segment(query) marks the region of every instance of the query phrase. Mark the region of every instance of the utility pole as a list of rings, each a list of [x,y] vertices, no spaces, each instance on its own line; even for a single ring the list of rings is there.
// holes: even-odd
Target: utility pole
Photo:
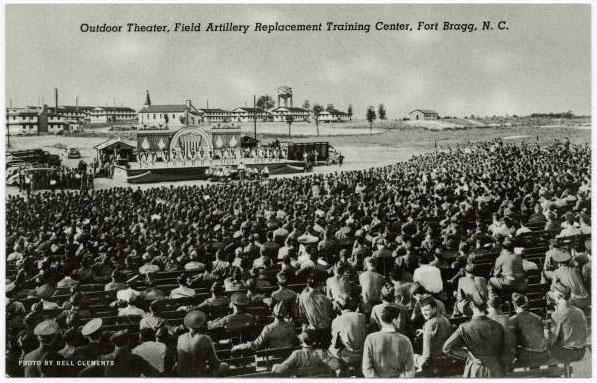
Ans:
[[[7,147],[9,148],[11,147],[10,140],[10,128],[9,117],[8,115],[6,116],[7,122],[6,126],[7,132]],[[12,109],[12,98],[10,98],[9,101],[10,109]]]
[[[254,115],[254,137],[255,141],[257,139],[256,122],[256,95],[254,95],[253,113]]]

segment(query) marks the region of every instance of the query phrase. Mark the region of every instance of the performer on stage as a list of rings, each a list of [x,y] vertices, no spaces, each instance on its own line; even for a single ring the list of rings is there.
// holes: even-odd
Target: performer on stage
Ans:
[[[192,164],[193,165],[195,165],[195,162],[197,154],[195,149],[192,149],[190,153]]]

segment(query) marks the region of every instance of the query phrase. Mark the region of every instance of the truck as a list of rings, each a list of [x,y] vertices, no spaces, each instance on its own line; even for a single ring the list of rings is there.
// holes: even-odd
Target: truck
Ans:
[[[19,165],[35,164],[40,165],[44,165],[49,167],[61,165],[60,155],[55,155],[41,149],[31,149],[29,150],[13,150],[7,152],[6,165],[7,167]]]
[[[305,161],[304,153],[311,155],[315,150],[317,153],[317,164],[325,164],[328,165],[338,163],[339,151],[327,142],[280,142],[280,149],[287,154],[287,160]]]

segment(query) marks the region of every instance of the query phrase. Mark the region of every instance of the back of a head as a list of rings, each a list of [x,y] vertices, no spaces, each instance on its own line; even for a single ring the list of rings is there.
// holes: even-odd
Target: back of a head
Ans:
[[[381,314],[381,321],[386,324],[392,324],[392,323],[399,315],[400,314],[398,308],[397,308],[393,306],[389,305],[385,307],[384,307]]]
[[[516,292],[512,294],[512,302],[515,307],[523,309],[527,309],[529,304],[528,299],[525,295]]]

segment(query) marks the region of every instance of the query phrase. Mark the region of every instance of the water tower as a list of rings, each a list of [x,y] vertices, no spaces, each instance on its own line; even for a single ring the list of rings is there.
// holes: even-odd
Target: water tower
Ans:
[[[287,86],[280,86],[278,89],[278,106],[282,106],[279,99],[283,99],[284,103],[283,107],[293,106],[292,89],[291,87]],[[290,101],[290,105],[288,105],[288,100]]]

